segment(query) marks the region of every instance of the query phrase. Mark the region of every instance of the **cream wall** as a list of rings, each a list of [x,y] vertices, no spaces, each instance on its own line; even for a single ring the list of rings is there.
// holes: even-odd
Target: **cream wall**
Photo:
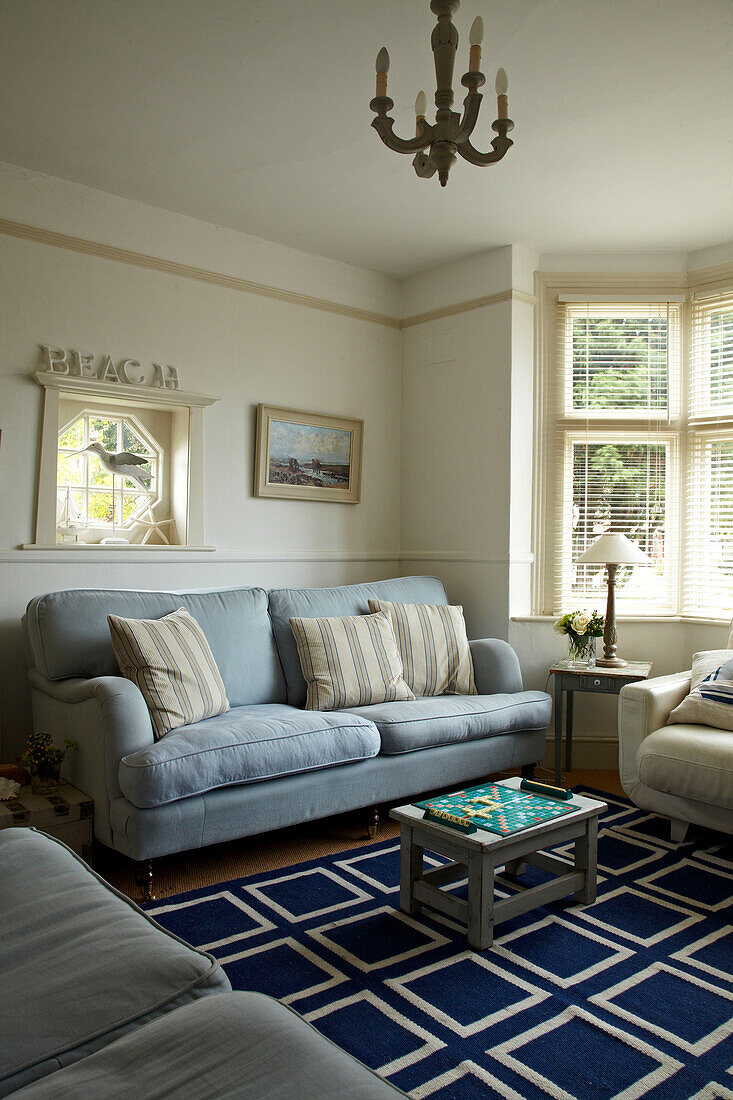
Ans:
[[[428,571],[443,576],[452,599],[464,605],[471,635],[507,637],[509,601],[509,466],[511,385],[507,369],[511,346],[512,302],[508,294],[512,276],[512,249],[502,248],[404,281],[405,316],[409,318],[486,297],[489,303],[406,327],[403,331],[402,488],[402,530],[403,566],[406,572]]]
[[[29,598],[43,591],[74,586],[176,588],[240,584],[323,586],[417,571],[441,575],[453,600],[464,604],[471,635],[507,637],[519,654],[528,687],[544,687],[549,666],[564,650],[550,623],[526,618],[530,607],[534,336],[533,277],[535,271],[674,273],[731,261],[733,245],[697,253],[545,255],[518,246],[500,248],[399,283],[385,277],[17,168],[0,165],[0,231],[11,221],[184,265],[185,277],[125,261],[0,233],[0,711],[0,757],[17,753],[31,722],[18,620]],[[222,398],[205,412],[206,541],[217,547],[213,554],[190,553],[34,552],[16,549],[32,538],[42,391],[29,376],[37,366],[40,341],[175,364],[186,388]],[[357,507],[254,499],[252,492],[255,404],[260,401],[365,418],[363,497]],[[633,622],[620,627],[624,654],[639,659],[651,656],[659,673],[682,668],[694,650],[725,644],[725,627]],[[611,766],[615,758],[615,702],[586,696],[575,709],[580,761]],[[238,289],[206,281],[208,271],[232,277]],[[338,312],[340,307],[370,314],[367,320]]]
[[[31,722],[18,621],[31,595],[72,586],[175,588],[240,584],[323,585],[397,574],[400,570],[400,331],[393,325],[357,319],[310,307],[8,235],[0,232],[0,643],[1,759],[18,753]],[[33,540],[42,389],[31,378],[40,365],[38,344],[43,342],[178,366],[184,389],[220,396],[221,400],[204,411],[206,543],[216,546],[214,554],[143,552],[131,560],[131,552],[34,552],[17,548]],[[7,169],[0,179],[1,217],[210,270],[392,317],[400,315],[400,286],[393,280],[44,177]],[[357,506],[256,499],[252,491],[256,403],[260,402],[361,417],[365,420],[362,502]]]

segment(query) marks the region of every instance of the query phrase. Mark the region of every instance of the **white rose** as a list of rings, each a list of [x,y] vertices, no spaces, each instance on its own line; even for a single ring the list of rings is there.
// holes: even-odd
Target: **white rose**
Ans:
[[[584,612],[579,612],[573,617],[571,625],[574,632],[579,635],[582,635],[586,633],[590,620],[590,616]]]

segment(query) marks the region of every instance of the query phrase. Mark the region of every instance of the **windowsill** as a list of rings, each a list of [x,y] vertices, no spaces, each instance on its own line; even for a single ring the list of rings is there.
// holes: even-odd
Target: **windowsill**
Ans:
[[[619,623],[672,623],[723,626],[728,626],[731,621],[729,617],[719,619],[689,616],[682,616],[677,614],[661,615],[617,615],[615,620]],[[558,619],[558,615],[521,615],[519,616],[510,616],[510,622],[519,622],[554,623]]]

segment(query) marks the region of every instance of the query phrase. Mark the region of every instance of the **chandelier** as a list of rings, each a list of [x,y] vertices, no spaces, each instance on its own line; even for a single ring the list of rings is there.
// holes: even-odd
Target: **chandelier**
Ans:
[[[403,154],[416,153],[413,163],[417,176],[428,179],[437,172],[441,187],[447,184],[449,172],[458,154],[471,164],[485,166],[501,160],[513,143],[507,136],[515,124],[508,118],[507,79],[504,69],[498,69],[495,85],[498,115],[491,128],[498,134],[491,143],[493,152],[481,153],[472,145],[470,138],[476,124],[483,95],[477,90],[485,84],[485,77],[480,70],[483,23],[479,16],[475,19],[470,32],[469,68],[460,81],[467,90],[462,117],[453,110],[453,73],[459,34],[451,19],[459,6],[460,0],[431,0],[430,7],[438,19],[431,37],[437,85],[435,96],[436,113],[434,125],[426,121],[427,100],[424,91],[418,94],[415,105],[416,119],[416,137],[404,140],[394,134],[394,119],[387,114],[395,104],[387,95],[387,73],[389,69],[389,55],[386,47],[380,50],[376,60],[376,95],[369,105],[375,116],[372,125],[388,148]]]

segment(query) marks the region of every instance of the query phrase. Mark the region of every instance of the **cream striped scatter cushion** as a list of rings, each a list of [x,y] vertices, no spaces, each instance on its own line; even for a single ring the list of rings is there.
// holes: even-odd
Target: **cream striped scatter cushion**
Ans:
[[[383,611],[389,613],[403,666],[403,676],[415,696],[432,696],[446,694],[477,694],[472,660],[463,613],[462,606],[404,604],[368,599],[370,612]]]
[[[290,623],[297,646],[302,671],[307,684],[306,709],[324,711],[415,698],[403,678],[402,664],[388,613],[380,612],[375,614],[337,618],[291,618]]]
[[[186,609],[182,607],[156,620],[128,619],[113,615],[107,616],[115,655],[122,675],[137,685],[149,709],[155,738],[159,739],[175,728],[197,722],[230,710],[223,681],[202,628]]]

